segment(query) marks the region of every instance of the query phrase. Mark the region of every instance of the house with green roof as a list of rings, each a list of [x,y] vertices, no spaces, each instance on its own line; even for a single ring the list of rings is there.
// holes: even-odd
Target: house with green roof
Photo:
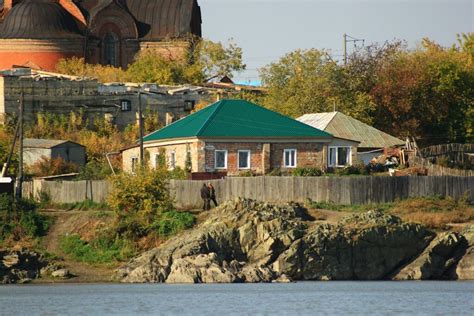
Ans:
[[[169,168],[190,166],[193,173],[208,173],[217,172],[234,175],[250,171],[256,174],[264,174],[276,169],[286,170],[302,167],[327,168],[327,144],[334,140],[331,134],[247,101],[241,100],[222,100],[150,134],[144,137],[144,147],[150,166],[155,167],[162,161],[165,154]],[[139,147],[132,147],[122,151],[123,164],[124,170],[132,172],[139,162]]]

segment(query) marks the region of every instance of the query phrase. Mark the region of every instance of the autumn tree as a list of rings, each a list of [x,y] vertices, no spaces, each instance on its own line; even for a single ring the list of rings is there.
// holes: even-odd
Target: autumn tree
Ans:
[[[336,109],[363,121],[371,122],[371,115],[374,105],[369,95],[363,91],[352,89],[351,82],[343,68],[331,58],[328,52],[314,49],[309,50],[300,50],[287,54],[277,62],[264,67],[261,71],[261,76],[264,86],[268,88],[268,96],[263,100],[264,105],[272,109],[293,117],[297,117],[307,113],[330,112]]]
[[[198,84],[220,76],[226,75],[232,77],[234,72],[243,71],[246,67],[242,60],[242,49],[231,40],[226,44],[203,39],[191,39],[191,50],[184,56],[173,58],[172,56],[164,57],[158,50],[148,49],[144,50],[137,54],[134,62],[129,66],[127,70],[110,66],[106,66],[86,64],[84,59],[77,58],[65,59],[60,61],[57,66],[57,71],[61,73],[78,76],[84,76],[96,78],[102,82],[124,81],[137,82],[147,82],[161,84]]]

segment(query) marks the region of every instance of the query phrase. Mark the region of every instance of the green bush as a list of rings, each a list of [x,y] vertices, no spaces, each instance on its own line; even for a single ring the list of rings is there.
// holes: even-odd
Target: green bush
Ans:
[[[188,172],[180,167],[177,167],[170,171],[169,170],[169,175],[170,179],[180,180],[184,180],[188,179]]]
[[[79,174],[76,180],[102,180],[106,179],[113,174],[112,170],[107,162],[90,161],[83,167],[79,170]]]
[[[157,232],[159,236],[163,237],[167,237],[176,234],[181,231],[187,229],[192,228],[194,225],[196,220],[193,214],[185,212],[170,211],[170,212],[163,213],[159,220],[152,224],[152,228]]]
[[[9,194],[0,194],[0,241],[12,236],[15,241],[25,237],[37,237],[45,235],[47,232],[51,223],[50,219],[42,215],[37,212],[37,204],[33,201],[25,199],[21,199],[17,202]]]
[[[132,244],[124,240],[116,238],[111,238],[107,235],[103,235],[94,240],[89,243],[85,241],[81,240],[80,236],[76,234],[68,236],[65,236],[60,239],[60,247],[64,253],[70,256],[75,260],[83,262],[95,264],[100,263],[109,263],[126,260],[131,257],[136,253]]]
[[[354,165],[352,166],[347,166],[343,168],[338,168],[334,170],[334,173],[339,176],[358,175],[365,175],[367,174],[367,170],[365,166],[361,165]]]
[[[323,175],[323,171],[321,169],[315,168],[297,168],[292,171],[292,175],[294,176],[303,177],[318,177]]]

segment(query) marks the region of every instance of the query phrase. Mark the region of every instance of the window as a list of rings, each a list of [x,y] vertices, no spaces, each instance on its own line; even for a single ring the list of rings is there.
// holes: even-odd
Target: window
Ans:
[[[215,169],[227,169],[227,150],[216,150],[215,153]]]
[[[351,148],[349,147],[329,147],[329,155],[328,159],[329,163],[329,167],[344,167],[351,164]]]
[[[251,154],[250,150],[239,150],[238,153],[238,169],[249,169],[251,168],[250,157],[251,159]]]
[[[121,100],[120,103],[121,107],[121,111],[123,112],[127,111],[131,111],[132,110],[131,105],[131,101],[129,100]]]
[[[169,169],[173,170],[174,169],[176,168],[176,153],[177,152],[173,151],[171,153],[170,151],[169,165]]]
[[[296,149],[285,149],[284,152],[284,167],[289,168],[295,168],[297,165],[297,153]]]
[[[193,111],[195,108],[195,101],[191,100],[186,100],[188,101],[184,101],[184,110],[190,112],[188,111]]]
[[[104,46],[104,58],[103,62],[105,65],[118,66],[118,40],[116,35],[112,33],[107,33],[104,38],[103,40]]]
[[[133,174],[137,169],[138,163],[138,158],[136,157],[132,157],[131,160],[131,170]]]

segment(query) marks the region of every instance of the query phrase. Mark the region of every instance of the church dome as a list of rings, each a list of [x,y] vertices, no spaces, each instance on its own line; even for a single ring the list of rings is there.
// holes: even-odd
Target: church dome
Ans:
[[[82,36],[74,20],[73,16],[60,5],[57,0],[23,0],[11,9],[0,26],[0,39],[61,39]]]

